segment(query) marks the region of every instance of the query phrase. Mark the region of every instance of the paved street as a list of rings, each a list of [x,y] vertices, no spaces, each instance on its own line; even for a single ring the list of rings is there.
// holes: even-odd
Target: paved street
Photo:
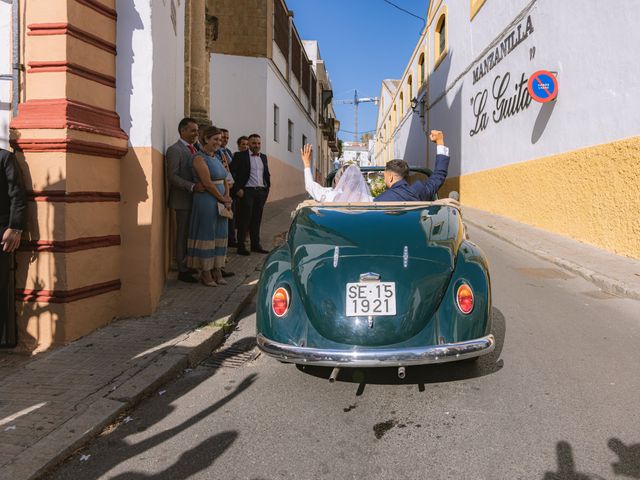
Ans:
[[[597,290],[593,285],[473,227],[470,237],[485,249],[491,261],[494,301],[494,330],[499,341],[496,351],[475,365],[442,365],[408,369],[406,380],[398,380],[393,369],[342,372],[337,383],[328,383],[329,368],[308,368],[304,371],[261,355],[253,360],[254,305],[246,309],[237,328],[220,350],[233,353],[219,368],[220,352],[155,393],[85,449],[77,452],[50,479],[183,479],[254,479],[377,478],[535,479],[640,478],[640,380],[638,376],[640,328],[638,301],[614,297]]]

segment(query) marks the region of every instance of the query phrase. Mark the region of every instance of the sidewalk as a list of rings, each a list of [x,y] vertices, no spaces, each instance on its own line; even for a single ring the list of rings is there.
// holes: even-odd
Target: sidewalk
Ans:
[[[464,207],[463,216],[465,223],[473,225],[524,250],[534,254],[590,281],[607,293],[640,300],[640,261],[617,255],[584,243],[480,210]]]
[[[236,272],[227,285],[214,288],[178,282],[173,273],[168,281],[157,310],[153,315],[116,321],[71,344],[30,358],[0,353],[0,478],[19,480],[36,478],[50,467],[63,460],[145,396],[186,369],[205,359],[224,339],[224,326],[232,322],[252,297],[265,255],[256,254],[246,257],[236,256],[232,248],[227,270]],[[291,212],[304,196],[270,203],[266,206],[262,226],[262,239],[267,249],[275,238],[288,229]]]

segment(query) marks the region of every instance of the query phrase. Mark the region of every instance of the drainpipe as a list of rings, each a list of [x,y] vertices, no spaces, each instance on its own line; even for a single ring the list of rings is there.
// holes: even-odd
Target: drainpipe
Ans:
[[[12,116],[16,117],[18,112],[19,94],[20,69],[19,54],[19,44],[20,40],[19,35],[19,0],[13,0],[12,5]]]

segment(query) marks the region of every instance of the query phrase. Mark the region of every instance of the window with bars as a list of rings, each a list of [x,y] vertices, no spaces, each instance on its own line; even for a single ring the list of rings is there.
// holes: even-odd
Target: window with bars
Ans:
[[[437,68],[445,57],[447,53],[448,42],[447,39],[447,11],[445,6],[437,21],[435,30],[434,41],[434,68]]]
[[[312,71],[311,73],[311,104],[313,108],[313,109],[317,110],[317,79],[314,73]]]
[[[289,118],[288,123],[288,138],[287,147],[289,152],[293,152],[293,146],[294,124]]]
[[[311,63],[304,54],[302,61],[302,88],[304,92],[308,97],[310,93],[311,67]]]
[[[289,55],[289,18],[287,10],[281,0],[274,0],[274,39],[277,45],[286,59]]]
[[[301,76],[302,58],[302,46],[300,43],[300,41],[295,34],[292,39],[291,65],[292,72],[298,81],[302,80]]]
[[[273,138],[275,142],[279,142],[279,107],[275,104],[274,103],[273,114]]]

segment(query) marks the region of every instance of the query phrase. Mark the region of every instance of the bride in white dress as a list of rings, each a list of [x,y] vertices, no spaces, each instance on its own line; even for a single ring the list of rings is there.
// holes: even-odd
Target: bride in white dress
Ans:
[[[305,188],[314,200],[325,203],[330,202],[344,203],[357,202],[372,202],[373,200],[368,186],[358,166],[351,165],[344,169],[338,180],[335,188],[323,187],[314,181],[311,171],[311,161],[313,153],[312,145],[306,144],[301,150],[301,157],[304,167],[304,172]]]

